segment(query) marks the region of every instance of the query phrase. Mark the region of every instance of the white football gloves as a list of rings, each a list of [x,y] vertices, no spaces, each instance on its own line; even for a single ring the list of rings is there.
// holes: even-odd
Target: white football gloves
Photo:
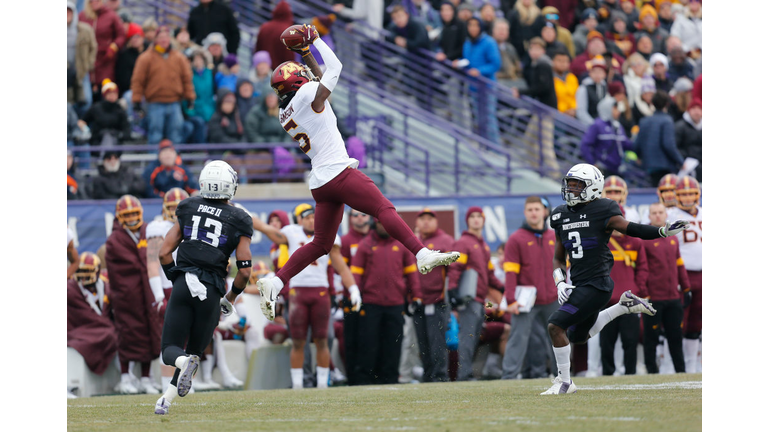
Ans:
[[[558,301],[560,305],[564,304],[569,298],[571,293],[575,287],[575,286],[569,284],[563,281],[557,284],[558,297]]]
[[[686,229],[690,226],[690,222],[682,220],[677,220],[671,223],[667,221],[665,227],[660,227],[659,232],[662,237],[668,237],[673,236],[681,232]]]
[[[348,288],[350,295],[350,300],[352,304],[352,311],[357,312],[361,309],[362,301],[359,289],[357,285],[353,285]]]
[[[234,310],[234,306],[233,305],[226,297],[227,296],[223,296],[220,301],[221,312],[224,316],[228,316],[232,314]]]

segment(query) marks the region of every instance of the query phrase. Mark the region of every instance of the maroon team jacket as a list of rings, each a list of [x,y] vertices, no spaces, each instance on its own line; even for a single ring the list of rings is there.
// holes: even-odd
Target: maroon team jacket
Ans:
[[[460,252],[460,256],[458,260],[449,266],[448,270],[449,290],[458,289],[458,285],[461,274],[467,269],[474,269],[478,274],[478,282],[475,300],[484,304],[490,287],[504,292],[504,285],[494,276],[494,266],[490,260],[491,256],[490,249],[483,239],[476,236],[468,231],[464,231],[459,239],[455,242],[452,250]]]
[[[352,258],[350,269],[360,290],[363,304],[370,304],[382,306],[390,306],[405,305],[409,290],[411,298],[423,299],[418,278],[415,256],[398,241],[390,237],[383,239],[373,231],[360,241],[357,251]]]
[[[510,236],[505,246],[503,269],[506,275],[505,284],[505,296],[509,305],[515,302],[516,287],[520,285],[527,286],[533,286],[537,288],[536,305],[549,304],[557,300],[557,290],[552,277],[553,271],[553,260],[555,245],[555,234],[553,229],[547,229],[542,232],[536,232],[525,225]]]
[[[619,299],[623,292],[630,290],[636,295],[640,297],[648,297],[647,284],[649,269],[643,240],[637,238],[615,233],[609,242],[609,246],[614,258],[614,264],[610,275],[614,282],[614,288],[612,296],[608,306],[618,303]]]
[[[644,241],[648,264],[651,271],[648,278],[648,292],[652,301],[657,300],[672,300],[679,299],[682,294],[678,290],[678,284],[683,292],[690,289],[690,285],[687,272],[680,254],[677,237],[673,237],[653,239]]]
[[[425,275],[417,273],[420,283],[423,296],[423,304],[436,304],[444,301],[445,292],[444,294],[445,281],[447,270],[445,266],[440,266]],[[455,240],[449,235],[439,228],[429,236],[417,236],[424,246],[431,250],[450,251],[454,244]]]

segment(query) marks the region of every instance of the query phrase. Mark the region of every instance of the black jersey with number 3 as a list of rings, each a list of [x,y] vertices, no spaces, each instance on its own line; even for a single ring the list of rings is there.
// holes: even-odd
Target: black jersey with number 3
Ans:
[[[568,254],[570,265],[570,276],[573,286],[592,285],[601,290],[612,291],[613,285],[607,286],[601,283],[590,285],[589,280],[609,278],[614,260],[608,244],[612,232],[606,230],[606,226],[610,218],[617,215],[622,215],[619,205],[615,201],[605,198],[600,198],[591,202],[574,206],[561,205],[554,209],[550,221],[551,226],[559,238]]]
[[[183,239],[178,248],[176,263],[178,267],[192,266],[214,272],[222,277],[226,277],[229,258],[236,249],[242,235],[249,238],[253,236],[252,218],[248,213],[221,200],[212,200],[198,196],[188,198],[180,202],[177,208],[176,213],[182,233]]]

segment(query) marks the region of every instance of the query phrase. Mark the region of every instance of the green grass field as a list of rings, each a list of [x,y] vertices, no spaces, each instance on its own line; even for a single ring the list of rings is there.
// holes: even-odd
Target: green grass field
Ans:
[[[702,374],[677,374],[587,378],[576,378],[577,393],[566,396],[539,396],[550,384],[549,380],[483,381],[457,383],[346,387],[336,387],[326,390],[221,391],[196,393],[175,400],[167,417],[153,414],[156,395],[110,396],[67,400],[67,431],[187,431],[298,431],[397,430],[474,431],[509,430],[532,431],[544,430],[591,431],[690,431],[702,429]]]

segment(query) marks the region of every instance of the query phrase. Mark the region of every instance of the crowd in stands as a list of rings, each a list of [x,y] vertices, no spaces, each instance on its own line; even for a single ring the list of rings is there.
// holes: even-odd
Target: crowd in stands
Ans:
[[[479,109],[488,109],[487,137],[498,140],[495,93],[507,88],[513,96],[528,96],[588,126],[601,119],[613,132],[600,135],[602,151],[596,152],[594,138],[586,133],[581,157],[608,171],[622,171],[627,164],[639,164],[651,180],[679,170],[685,158],[697,159],[698,167],[693,174],[701,181],[702,0],[430,0],[328,1],[330,13],[310,19],[332,48],[331,27],[350,22],[382,30],[385,40],[416,54],[428,56],[475,77],[482,76],[501,85],[489,95],[470,91],[471,106],[476,117]],[[284,142],[289,137],[280,130],[269,80],[273,66],[298,57],[279,41],[280,32],[296,22],[289,2],[277,1],[271,19],[260,26],[249,64],[241,64],[236,54],[241,41],[237,18],[225,0],[202,0],[189,10],[187,24],[173,27],[150,18],[139,24],[118,0],[68,1],[68,147],[74,151],[78,169],[97,166],[104,155],[82,151],[85,145],[113,146],[128,142],[157,146],[163,138],[175,144],[205,143]],[[281,158],[293,156],[288,168],[308,160],[293,147],[289,155],[279,151]],[[659,142],[665,142],[663,153],[653,149]]]

